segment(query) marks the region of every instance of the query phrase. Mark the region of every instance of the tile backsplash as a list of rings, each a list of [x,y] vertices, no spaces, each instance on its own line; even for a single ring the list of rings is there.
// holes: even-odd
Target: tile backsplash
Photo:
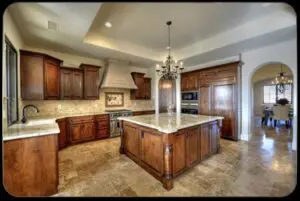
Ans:
[[[26,115],[27,117],[42,116],[52,115],[67,114],[73,113],[90,112],[103,111],[106,109],[120,109],[116,107],[105,108],[105,92],[123,92],[124,94],[124,108],[133,109],[154,109],[154,100],[130,100],[130,89],[101,89],[100,92],[99,100],[55,100],[33,101],[20,101],[19,108],[20,117],[22,114],[22,107],[28,104],[33,104],[39,108],[39,113],[36,113],[35,109],[31,108],[27,108]]]

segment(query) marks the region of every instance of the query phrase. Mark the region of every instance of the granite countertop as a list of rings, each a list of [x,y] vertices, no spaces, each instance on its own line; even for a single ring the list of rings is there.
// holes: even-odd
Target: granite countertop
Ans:
[[[83,113],[80,113],[62,114],[47,116],[40,116],[28,118],[26,123],[24,124],[20,122],[12,125],[7,130],[3,132],[3,141],[25,138],[47,135],[59,134],[60,130],[58,125],[56,122],[57,119],[59,119],[67,117],[82,116],[92,115],[109,114],[106,112],[87,112]]]
[[[176,132],[181,129],[186,128],[197,125],[210,122],[215,120],[224,119],[223,117],[213,116],[198,115],[184,114],[178,114],[174,113],[169,116],[167,113],[162,113],[157,115],[155,114],[136,116],[124,117],[120,117],[117,119],[126,121],[150,128],[156,129],[159,131],[167,134]]]

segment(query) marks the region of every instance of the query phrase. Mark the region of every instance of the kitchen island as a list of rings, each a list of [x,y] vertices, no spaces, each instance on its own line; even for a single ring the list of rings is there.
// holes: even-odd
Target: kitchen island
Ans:
[[[157,179],[162,182],[165,189],[169,190],[173,188],[173,179],[180,174],[199,163],[211,155],[217,153],[220,148],[220,129],[222,125],[222,121],[223,117],[172,113],[174,114],[160,113],[162,114],[155,114],[127,117],[119,117],[121,130],[121,138],[120,153],[125,154],[131,159]]]

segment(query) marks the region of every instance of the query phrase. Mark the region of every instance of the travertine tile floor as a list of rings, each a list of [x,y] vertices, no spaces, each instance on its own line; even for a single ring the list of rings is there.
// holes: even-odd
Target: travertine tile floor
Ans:
[[[227,140],[221,140],[221,150],[220,154],[214,155],[175,179],[173,190],[167,191],[163,188],[162,184],[124,155],[118,153],[120,138],[116,138],[96,141],[69,147],[59,152],[59,193],[54,196],[278,196],[285,196],[294,190],[296,179],[296,152],[291,151],[291,142],[292,132],[283,127],[275,129],[263,126],[263,128],[256,128],[254,136],[249,142],[241,141],[236,142]]]

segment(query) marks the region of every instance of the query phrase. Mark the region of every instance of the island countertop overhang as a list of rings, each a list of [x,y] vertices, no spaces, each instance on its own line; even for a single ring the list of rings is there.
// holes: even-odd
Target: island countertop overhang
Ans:
[[[118,120],[121,120],[126,121],[150,128],[156,129],[160,132],[167,134],[174,133],[182,129],[202,124],[208,123],[213,121],[225,119],[223,118],[225,117],[215,116],[197,115],[177,113],[170,114],[166,113],[161,113],[159,114],[154,114],[137,116],[123,117],[119,117]]]

